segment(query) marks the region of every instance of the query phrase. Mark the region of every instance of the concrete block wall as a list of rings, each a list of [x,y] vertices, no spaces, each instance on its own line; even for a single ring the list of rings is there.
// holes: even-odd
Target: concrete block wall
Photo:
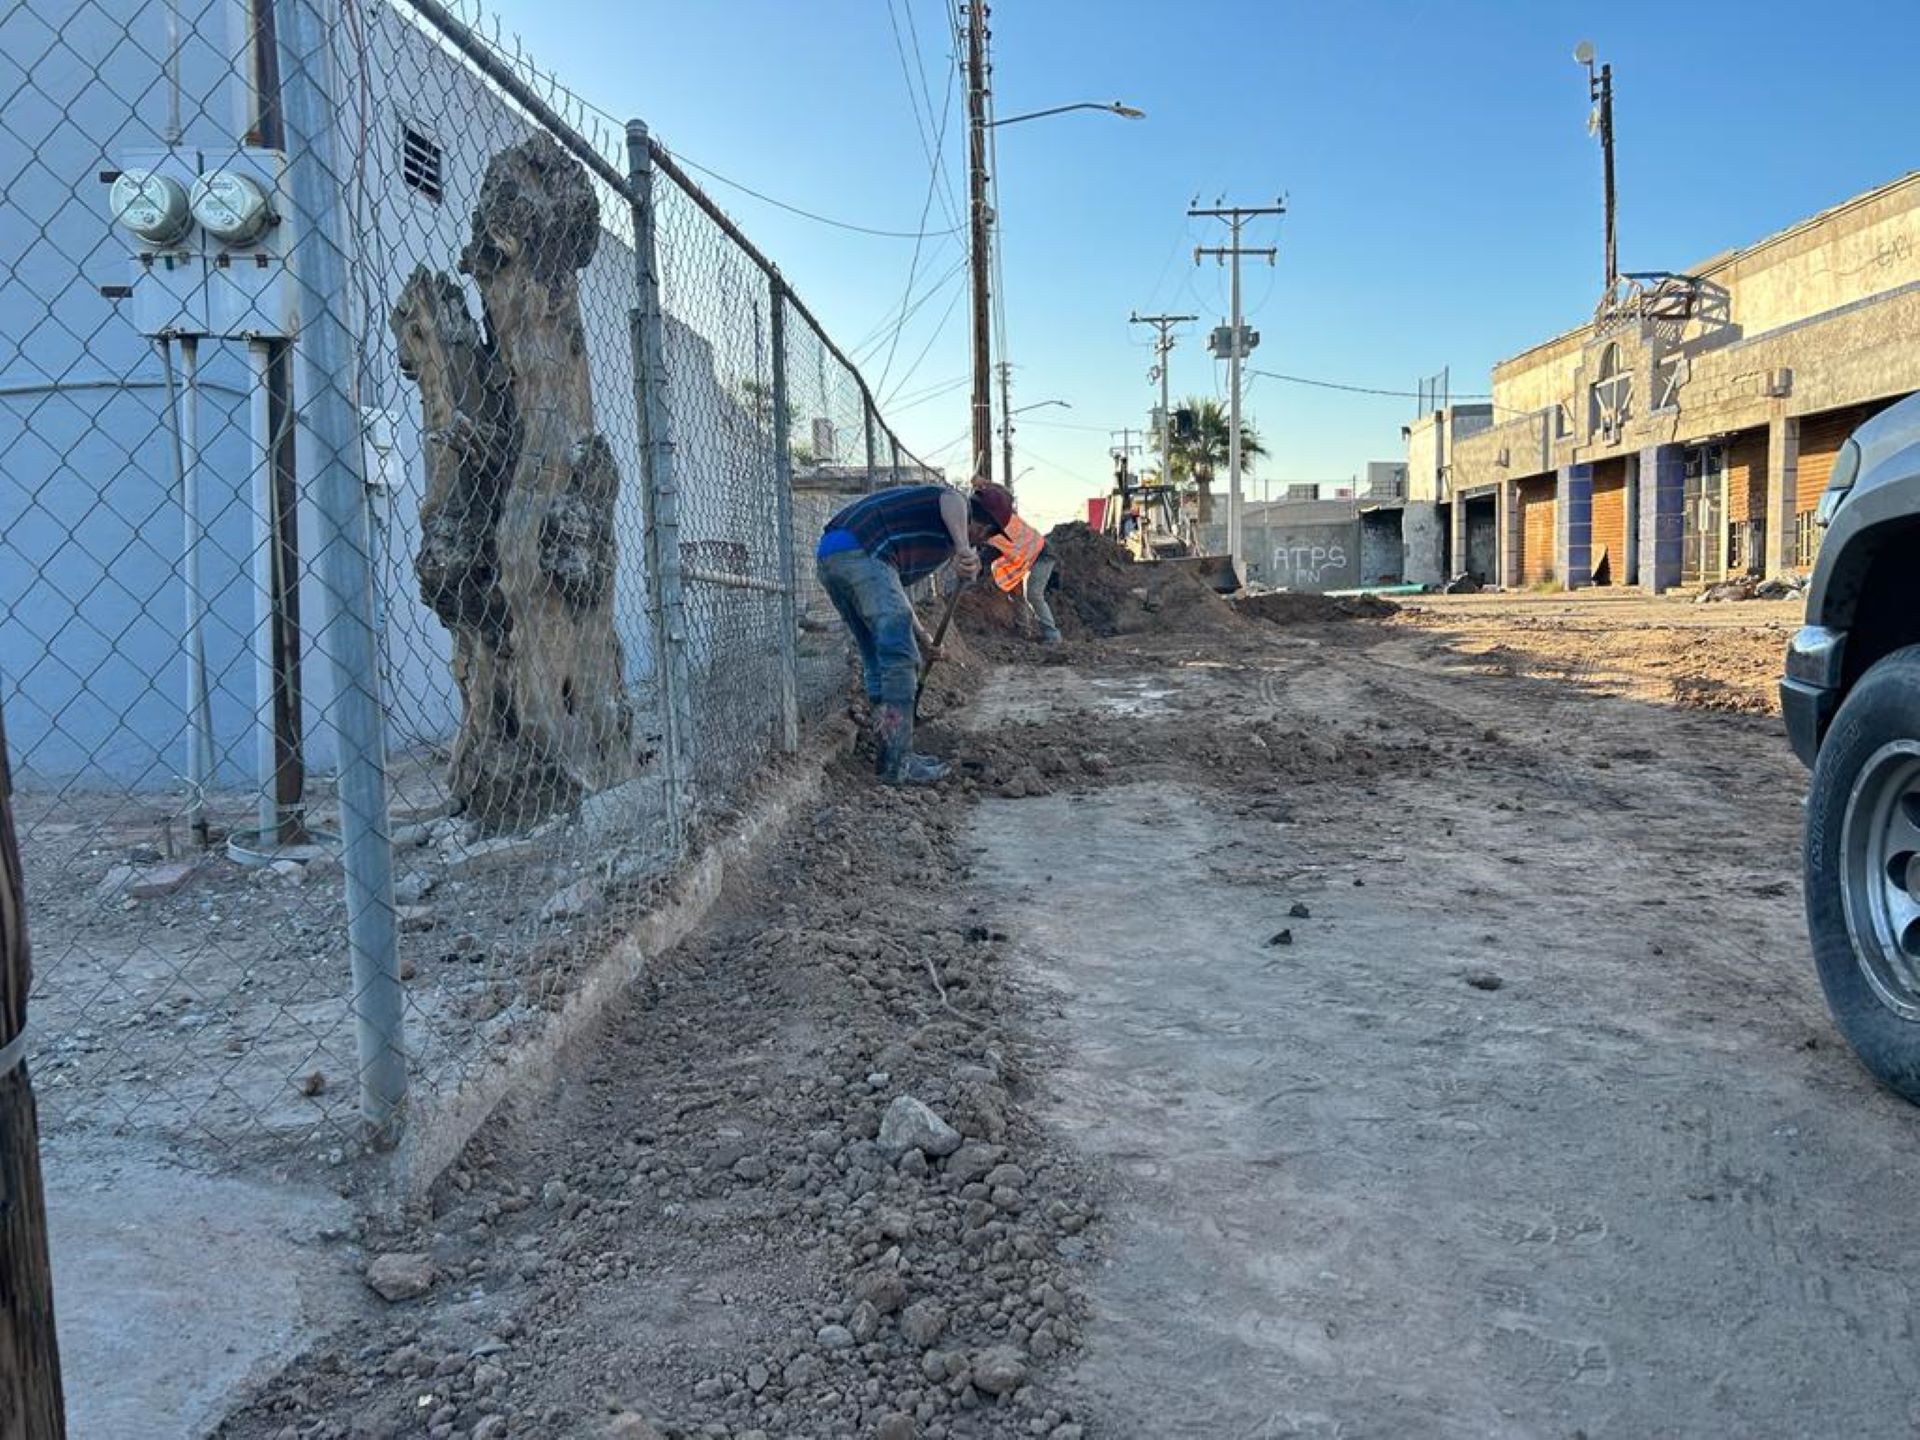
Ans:
[[[1776,415],[1769,420],[1765,565],[1769,575],[1794,568],[1797,513],[1797,474],[1800,440],[1800,421],[1796,416]]]
[[[1684,529],[1684,447],[1669,444],[1646,447],[1638,454],[1638,581],[1649,593],[1658,594],[1680,583]]]

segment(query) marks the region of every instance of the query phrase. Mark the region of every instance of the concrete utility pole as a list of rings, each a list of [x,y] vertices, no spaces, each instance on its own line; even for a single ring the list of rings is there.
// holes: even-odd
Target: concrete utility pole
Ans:
[[[1242,362],[1258,340],[1243,327],[1240,260],[1244,255],[1263,256],[1273,263],[1277,253],[1275,247],[1241,247],[1240,238],[1245,221],[1256,216],[1285,214],[1285,206],[1277,204],[1265,207],[1232,207],[1190,208],[1188,216],[1225,219],[1230,227],[1230,244],[1224,247],[1195,247],[1196,264],[1208,254],[1223,263],[1231,259],[1231,318],[1225,339],[1215,332],[1216,356],[1223,343],[1230,361],[1229,476],[1228,543],[1236,580],[1243,577],[1241,411]]]
[[[1003,462],[1002,466],[1003,482],[1011,492],[1014,472],[1012,442],[1012,408],[1010,402],[1010,362],[1004,359],[997,366],[1000,383]]]
[[[988,7],[985,0],[968,0],[967,46],[968,110],[969,119],[972,312],[972,482],[977,485],[991,480],[992,459],[989,328],[990,318],[989,266],[990,262],[986,164],[988,71],[986,59]]]
[[[1171,484],[1171,414],[1169,398],[1169,368],[1168,357],[1175,343],[1171,331],[1174,325],[1196,321],[1198,316],[1164,314],[1143,316],[1133,311],[1128,323],[1153,325],[1157,332],[1154,347],[1160,391],[1160,410],[1159,443],[1162,467],[1161,484]]]

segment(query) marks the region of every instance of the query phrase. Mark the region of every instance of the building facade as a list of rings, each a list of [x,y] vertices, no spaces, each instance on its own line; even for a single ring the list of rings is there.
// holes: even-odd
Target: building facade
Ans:
[[[1404,522],[1407,579],[1433,582],[1461,572],[1507,587],[1637,586],[1653,593],[1743,575],[1806,572],[1821,540],[1814,514],[1835,458],[1854,427],[1920,387],[1920,172],[1854,198],[1750,246],[1713,258],[1684,274],[1627,275],[1591,320],[1494,366],[1491,405],[1454,406],[1423,416],[1408,428],[1408,496]]]

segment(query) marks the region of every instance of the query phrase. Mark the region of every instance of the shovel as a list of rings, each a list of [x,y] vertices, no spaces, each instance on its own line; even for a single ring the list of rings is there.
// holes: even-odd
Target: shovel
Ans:
[[[933,637],[933,647],[936,651],[943,642],[953,619],[959,601],[967,586],[958,583],[947,602]],[[916,688],[913,712],[914,721],[918,723],[920,703],[930,672],[936,660],[936,656],[930,653],[921,668]]]

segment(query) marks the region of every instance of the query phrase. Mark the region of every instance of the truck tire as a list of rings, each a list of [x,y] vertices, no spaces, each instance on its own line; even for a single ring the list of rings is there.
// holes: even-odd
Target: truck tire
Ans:
[[[1881,1083],[1911,1102],[1920,1103],[1920,645],[1893,652],[1870,668],[1843,702],[1817,754],[1808,800],[1803,858],[1806,914],[1817,971],[1833,1018],[1860,1061]]]

